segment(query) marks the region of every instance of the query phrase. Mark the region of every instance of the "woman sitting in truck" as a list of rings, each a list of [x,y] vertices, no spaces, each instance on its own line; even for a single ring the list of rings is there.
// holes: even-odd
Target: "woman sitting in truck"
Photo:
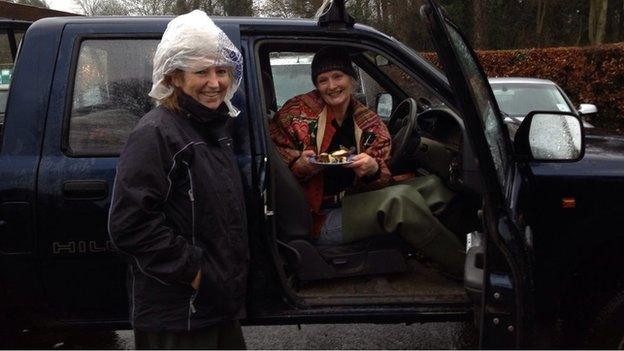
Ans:
[[[392,179],[387,163],[390,157],[391,139],[387,128],[378,115],[356,100],[352,93],[356,74],[347,51],[339,47],[325,47],[317,52],[312,62],[311,73],[315,90],[293,98],[286,102],[270,123],[270,133],[280,155],[303,187],[312,212],[313,220],[312,240],[321,245],[340,245],[375,235],[398,232],[415,248],[435,261],[455,277],[462,277],[464,256],[462,246],[456,236],[445,228],[431,212],[426,196],[438,195],[439,182],[428,179],[418,179],[412,184],[406,184],[389,187]]]
[[[249,256],[245,208],[241,179],[226,125],[239,112],[230,101],[239,86],[242,75],[242,55],[225,34],[200,10],[174,18],[168,25],[154,56],[153,85],[149,94],[160,105],[142,117],[132,132],[119,158],[110,214],[109,229],[112,243],[129,261],[128,292],[130,300],[130,315],[137,349],[244,349],[245,345],[238,320],[245,316],[245,299]]]

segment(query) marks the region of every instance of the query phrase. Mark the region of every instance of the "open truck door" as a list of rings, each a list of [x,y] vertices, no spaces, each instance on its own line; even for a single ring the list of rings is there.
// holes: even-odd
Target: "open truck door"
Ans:
[[[472,233],[468,235],[465,271],[465,285],[467,293],[475,307],[475,322],[479,330],[480,348],[497,348],[524,347],[528,343],[533,312],[532,293],[531,251],[527,249],[526,237],[531,230],[520,222],[522,217],[516,205],[518,192],[522,183],[514,160],[511,141],[490,86],[474,52],[459,30],[447,17],[443,9],[433,0],[425,0],[420,12],[434,40],[438,56],[454,93],[457,104],[461,111],[479,167],[483,184],[483,206],[480,212],[484,233]]]

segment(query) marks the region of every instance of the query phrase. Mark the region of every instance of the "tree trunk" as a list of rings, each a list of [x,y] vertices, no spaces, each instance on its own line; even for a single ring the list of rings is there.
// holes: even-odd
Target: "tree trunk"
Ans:
[[[382,23],[387,24],[388,18],[388,5],[387,0],[380,0],[381,4],[381,15],[382,13],[381,21]]]
[[[615,28],[615,32],[613,37],[613,41],[616,42],[622,41],[622,29],[624,25],[624,0],[622,0],[621,3],[622,4],[620,8],[616,10],[618,13],[617,22],[614,26]]]
[[[608,0],[599,0],[598,17],[596,23],[596,29],[595,33],[596,45],[603,44],[606,32],[607,18]]]
[[[473,14],[473,45],[475,49],[484,49],[486,45],[487,14],[486,13],[486,0],[473,0],[473,8],[472,6]]]
[[[603,43],[605,35],[606,30],[607,18],[608,0],[590,0],[590,8],[588,24],[588,31],[589,41],[591,45],[598,45]]]
[[[543,34],[544,30],[544,23],[546,15],[547,9],[547,0],[537,0],[536,5],[537,3],[536,29],[535,28],[536,38],[536,43],[541,47],[544,42]]]
[[[583,37],[583,28],[584,30],[583,16],[579,16],[578,31],[577,38],[575,44],[575,46],[580,46],[581,41]]]
[[[622,28],[624,25],[624,0],[622,0],[622,7],[620,10],[620,22],[618,28],[618,35],[617,40],[620,41],[622,40],[621,34],[622,32]]]
[[[175,13],[174,14],[176,15],[180,15],[189,12],[189,7],[186,1],[184,0],[176,0],[175,5],[175,10],[174,8]]]
[[[230,16],[252,16],[253,14],[252,4],[252,0],[223,0],[222,2],[225,15]]]
[[[588,35],[589,43],[593,45],[595,42],[596,16],[597,8],[596,10],[598,0],[590,0],[590,5],[588,21]]]

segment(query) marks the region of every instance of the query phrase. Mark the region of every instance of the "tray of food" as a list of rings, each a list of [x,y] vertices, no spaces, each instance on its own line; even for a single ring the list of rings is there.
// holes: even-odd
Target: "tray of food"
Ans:
[[[322,165],[343,165],[352,163],[353,154],[352,154],[351,150],[346,149],[342,149],[331,153],[322,153],[318,155],[309,158],[310,163]]]

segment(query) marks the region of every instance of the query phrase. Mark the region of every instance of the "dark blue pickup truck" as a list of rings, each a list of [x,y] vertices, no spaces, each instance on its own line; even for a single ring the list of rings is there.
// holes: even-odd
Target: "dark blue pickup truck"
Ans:
[[[551,111],[532,112],[524,119],[512,142],[488,83],[470,45],[433,0],[422,0],[420,25],[427,27],[444,68],[443,73],[400,42],[367,26],[355,24],[340,1],[326,1],[318,20],[291,20],[248,18],[214,18],[244,55],[244,79],[232,103],[243,111],[233,125],[237,155],[246,194],[252,259],[246,324],[348,323],[357,322],[388,323],[475,320],[482,347],[615,347],[624,345],[624,224],[622,140],[610,135],[586,135],[578,115]],[[125,280],[126,266],[108,241],[106,222],[117,157],[133,126],[154,104],[146,95],[151,86],[152,56],[170,17],[98,18],[68,17],[43,19],[32,24],[23,37],[12,74],[0,146],[0,321],[6,334],[15,326],[129,328]],[[309,213],[300,187],[277,155],[266,126],[281,103],[306,87],[295,80],[301,63],[323,46],[348,47],[359,76],[357,97],[385,117],[394,140],[391,168],[396,176],[437,174],[455,195],[438,219],[467,243],[464,282],[454,281],[396,237],[388,236],[337,247],[319,247],[309,241]]]

